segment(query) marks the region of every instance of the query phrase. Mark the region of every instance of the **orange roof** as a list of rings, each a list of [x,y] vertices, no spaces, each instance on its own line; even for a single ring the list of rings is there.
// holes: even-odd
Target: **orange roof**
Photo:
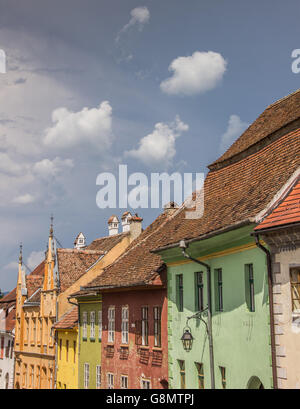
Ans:
[[[61,319],[54,324],[53,328],[58,329],[72,329],[78,326],[78,308],[79,307],[75,306],[62,316]]]
[[[300,222],[300,178],[292,189],[285,197],[277,207],[255,228],[256,231],[280,226],[288,224]]]

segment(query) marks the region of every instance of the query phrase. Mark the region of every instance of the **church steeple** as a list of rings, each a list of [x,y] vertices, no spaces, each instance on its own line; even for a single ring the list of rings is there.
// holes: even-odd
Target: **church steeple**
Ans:
[[[53,215],[51,215],[50,222],[50,228],[49,233],[48,246],[46,254],[45,271],[43,290],[48,290],[53,289],[54,285],[53,274],[54,265],[55,261],[55,252],[54,239],[53,218],[54,220]]]

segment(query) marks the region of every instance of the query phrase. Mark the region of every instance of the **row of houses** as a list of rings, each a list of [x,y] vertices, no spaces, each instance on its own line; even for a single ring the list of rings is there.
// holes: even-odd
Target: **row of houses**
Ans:
[[[204,185],[204,195],[194,196],[204,198],[204,212],[201,218],[189,218],[190,209],[187,201],[180,206],[170,202],[147,229],[142,230],[142,218],[127,211],[121,217],[121,233],[119,218],[113,215],[108,221],[109,236],[97,238],[88,245],[82,232],[78,235],[72,249],[58,248],[52,222],[44,261],[26,276],[20,248],[18,280],[16,288],[0,300],[0,388],[59,389],[112,389],[249,388],[300,388],[300,220],[300,89],[294,93],[270,105],[221,157],[211,164]]]

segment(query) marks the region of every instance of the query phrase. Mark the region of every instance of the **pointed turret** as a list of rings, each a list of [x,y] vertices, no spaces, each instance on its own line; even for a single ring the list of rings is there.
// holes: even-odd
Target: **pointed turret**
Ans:
[[[22,269],[23,263],[22,244],[20,244],[19,261],[18,280],[18,287],[22,296],[27,296],[27,292],[25,276],[25,270]]]
[[[51,220],[49,233],[48,246],[46,254],[45,267],[45,272],[43,290],[50,290],[54,288],[53,271],[54,266],[55,262],[55,247],[54,243],[53,222],[53,215],[51,215]]]

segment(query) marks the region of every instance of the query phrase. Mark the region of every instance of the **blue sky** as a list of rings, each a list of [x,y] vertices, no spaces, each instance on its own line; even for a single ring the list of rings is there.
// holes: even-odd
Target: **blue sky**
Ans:
[[[206,166],[217,158],[224,150],[269,104],[299,88],[300,74],[294,74],[291,69],[293,49],[300,48],[299,17],[300,1],[255,0],[251,2],[211,0],[190,0],[186,2],[175,0],[111,0],[9,1],[0,0],[0,48],[6,52],[7,72],[0,75],[0,221],[1,232],[0,289],[9,290],[16,284],[19,241],[23,242],[25,263],[32,269],[45,250],[51,212],[55,218],[55,234],[64,247],[71,247],[78,232],[83,231],[89,241],[107,234],[107,219],[113,213],[121,216],[123,209],[99,209],[96,205],[96,176],[103,171],[117,172],[118,163],[128,164],[128,172],[143,172],[147,175],[156,171],[207,172]],[[160,213],[159,209],[137,209],[145,227]],[[159,155],[150,149],[159,147]]]

